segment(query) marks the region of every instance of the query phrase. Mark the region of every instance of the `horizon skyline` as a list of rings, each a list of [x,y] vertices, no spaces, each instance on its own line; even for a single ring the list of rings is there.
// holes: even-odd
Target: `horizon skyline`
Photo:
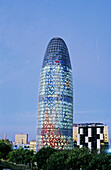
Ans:
[[[106,2],[93,0],[94,2],[70,0],[68,3],[66,0],[54,1],[47,0],[43,2],[36,1],[36,2],[18,0],[14,1],[7,0],[7,1],[0,1],[0,21],[1,25],[0,30],[0,101],[0,139],[4,138],[4,134],[7,133],[7,137],[12,140],[14,137],[14,133],[20,133],[18,132],[28,133],[30,139],[36,138],[38,94],[40,74],[43,58],[45,54],[45,50],[50,39],[59,35],[59,37],[63,38],[67,45],[71,58],[73,77],[73,94],[74,98],[73,107],[73,123],[101,122],[109,126],[109,136],[111,133],[111,107],[110,103],[111,99],[111,78],[110,74],[111,70],[110,64],[111,60],[111,36],[110,32],[111,28],[111,12],[110,8],[111,4],[110,0]]]

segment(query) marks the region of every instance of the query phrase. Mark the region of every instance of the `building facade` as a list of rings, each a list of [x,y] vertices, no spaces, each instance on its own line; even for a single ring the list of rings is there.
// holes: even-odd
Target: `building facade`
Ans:
[[[18,133],[19,134],[15,134],[15,143],[18,144],[27,144],[28,142],[28,134]]]
[[[71,149],[73,144],[73,88],[72,75],[72,71],[70,59],[67,47],[64,41],[60,38],[53,38],[49,43],[46,50],[43,62],[40,76],[39,93],[38,109],[37,124],[37,151],[43,147],[43,146],[48,147],[46,146],[50,146],[56,149]]]
[[[32,151],[36,152],[36,140],[33,140],[29,142],[30,150],[34,150]]]
[[[108,130],[108,126],[104,126],[104,142],[107,143],[109,142]]]
[[[25,144],[12,142],[13,146],[13,150],[22,149],[26,150],[30,150],[30,145],[29,144]]]
[[[107,149],[109,145],[108,136],[108,126],[105,126],[101,123],[84,123],[82,124],[74,124],[73,127],[73,140],[77,140],[77,146],[80,148],[84,146],[90,149],[91,150],[97,150],[95,149],[99,150],[103,147],[105,147]]]
[[[78,129],[78,128],[77,124],[73,124],[73,141],[77,142]]]

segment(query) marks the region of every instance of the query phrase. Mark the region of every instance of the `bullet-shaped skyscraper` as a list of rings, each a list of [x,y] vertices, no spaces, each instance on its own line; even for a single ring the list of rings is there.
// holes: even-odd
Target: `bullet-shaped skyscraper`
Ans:
[[[53,38],[49,43],[46,50],[43,62],[40,76],[39,93],[38,109],[37,124],[37,151],[43,147],[44,146],[45,147],[50,146],[56,149],[70,149],[72,148],[73,140],[73,88],[72,75],[72,71],[70,59],[68,50],[66,45],[62,38]]]

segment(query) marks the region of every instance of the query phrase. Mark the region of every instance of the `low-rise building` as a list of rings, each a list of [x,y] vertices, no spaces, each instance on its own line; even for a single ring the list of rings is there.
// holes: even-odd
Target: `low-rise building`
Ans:
[[[13,142],[13,150],[24,148],[22,149],[26,150],[30,150],[30,144],[22,144]]]
[[[32,151],[36,152],[36,140],[33,140],[29,142],[30,148],[30,150],[34,150]]]
[[[77,141],[77,146],[80,148],[84,146],[90,149],[91,150],[96,150],[96,149],[100,151],[101,148],[104,147],[105,147],[107,150],[109,146],[108,131],[108,126],[104,126],[104,124],[102,123],[83,123],[79,124],[74,124],[73,127],[73,140],[76,141]]]
[[[28,144],[28,134],[18,133],[19,134],[15,134],[15,143],[18,144]]]

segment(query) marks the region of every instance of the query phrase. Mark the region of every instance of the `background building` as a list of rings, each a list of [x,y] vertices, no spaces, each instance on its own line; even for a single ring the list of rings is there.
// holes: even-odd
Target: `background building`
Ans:
[[[107,143],[109,142],[108,130],[108,126],[104,126],[104,142]]]
[[[28,134],[18,133],[19,134],[15,134],[15,143],[18,144],[27,144],[28,142]]]
[[[24,148],[22,149],[26,150],[30,150],[30,145],[28,144],[24,144],[12,142],[13,146],[13,150]]]
[[[78,129],[78,128],[77,124],[73,124],[73,141],[77,141]]]
[[[27,144],[19,143],[12,142],[13,146],[13,150],[19,149],[22,148],[25,150],[27,149],[28,150],[34,150],[32,151],[36,152],[36,140],[33,140],[28,143]]]
[[[74,124],[73,127],[73,140],[76,141],[77,141],[77,146],[81,148],[82,147],[84,146],[90,149],[91,150],[95,149],[99,150],[103,147],[107,149],[108,149],[109,145],[108,134],[108,126],[105,126],[101,123],[85,123],[81,124]]]
[[[49,43],[45,54],[41,71],[39,89],[39,98],[38,107],[37,128],[37,150],[41,149],[44,146],[50,146],[57,149],[71,149],[73,144],[73,90],[72,73],[71,64],[67,47],[64,41],[60,38],[53,38]]]
[[[29,142],[30,148],[30,150],[34,150],[32,151],[36,152],[36,140],[33,140]]]

